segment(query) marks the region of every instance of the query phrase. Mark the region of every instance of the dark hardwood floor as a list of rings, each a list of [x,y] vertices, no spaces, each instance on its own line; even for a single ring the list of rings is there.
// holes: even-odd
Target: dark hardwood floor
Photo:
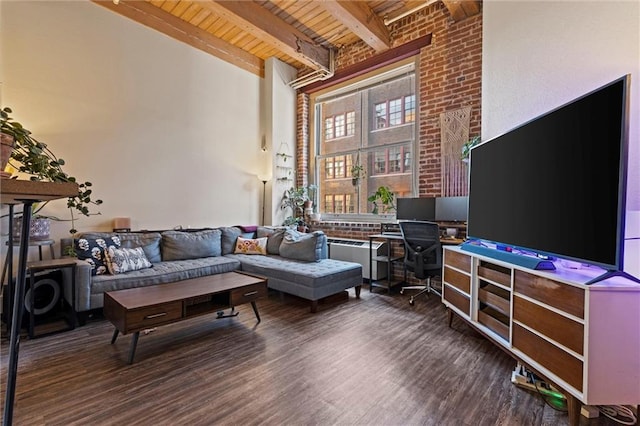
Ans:
[[[254,425],[568,425],[568,416],[547,406],[537,394],[515,387],[509,379],[516,362],[457,318],[449,329],[445,309],[436,295],[418,299],[412,308],[406,295],[371,292],[364,286],[361,300],[343,294],[321,304],[317,314],[309,313],[308,302],[271,292],[268,299],[257,302],[263,322],[257,324],[250,305],[241,305],[239,317],[216,320],[214,314],[155,329],[147,335],[141,334],[133,365],[126,364],[131,335],[120,336],[114,345],[109,344],[114,327],[99,316],[76,330],[21,342],[14,417],[14,425]],[[8,343],[6,337],[2,342],[2,399],[6,382]],[[616,423],[602,417],[590,420],[581,417],[581,425],[611,425]]]

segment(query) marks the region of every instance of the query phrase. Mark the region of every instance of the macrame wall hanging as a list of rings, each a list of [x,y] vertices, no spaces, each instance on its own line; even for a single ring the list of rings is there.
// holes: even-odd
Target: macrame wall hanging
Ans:
[[[441,178],[442,196],[464,196],[468,195],[468,177],[467,164],[461,160],[461,152],[463,144],[468,141],[469,137],[470,116],[471,105],[457,110],[445,112],[440,114],[441,134]]]

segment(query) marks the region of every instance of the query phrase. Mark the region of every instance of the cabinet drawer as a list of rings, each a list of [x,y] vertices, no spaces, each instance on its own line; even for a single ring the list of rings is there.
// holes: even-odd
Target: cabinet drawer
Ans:
[[[470,298],[453,289],[452,287],[447,284],[443,284],[443,300],[448,302],[462,312],[468,317],[470,316]]]
[[[126,315],[126,328],[125,333],[136,331],[176,320],[182,318],[182,307],[183,305],[181,301],[168,302],[168,303],[145,307],[128,311]]]
[[[478,289],[478,299],[508,317],[510,314],[510,293],[504,289],[488,284]]]
[[[584,325],[556,313],[520,297],[514,295],[513,319],[522,323],[548,337],[558,343],[568,348],[581,355],[583,354],[584,331]]]
[[[583,289],[527,273],[516,269],[515,273],[514,288],[516,292],[525,295],[543,303],[554,307],[562,311],[582,319],[584,318],[584,291]]]
[[[508,288],[511,288],[511,270],[503,267],[486,262],[482,262],[478,267],[477,273],[480,278],[485,278],[494,282],[502,285]]]
[[[231,306],[235,306],[246,303],[252,302],[261,297],[265,297],[267,294],[267,288],[266,283],[259,283],[237,289],[231,290],[230,301]]]
[[[463,292],[468,295],[470,294],[470,276],[464,274],[458,271],[445,266],[444,269],[444,281],[448,284],[452,286],[457,288]]]
[[[506,341],[510,340],[509,339],[509,332],[508,317],[489,307],[483,309],[478,311],[478,322],[482,324],[493,331]]]
[[[449,265],[469,273],[471,272],[471,258],[470,256],[453,251],[449,250],[445,250],[445,264]]]
[[[556,375],[579,391],[582,391],[583,375],[583,365],[582,361],[533,333],[514,323],[513,330],[512,345],[514,349],[518,349],[533,359],[539,364]]]

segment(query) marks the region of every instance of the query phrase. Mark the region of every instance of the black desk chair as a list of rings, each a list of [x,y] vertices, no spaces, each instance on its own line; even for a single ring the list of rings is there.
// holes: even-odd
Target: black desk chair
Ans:
[[[412,306],[414,303],[414,299],[421,294],[433,292],[439,294],[439,292],[431,286],[431,278],[437,276],[441,276],[442,264],[442,251],[440,239],[440,232],[438,224],[430,222],[416,221],[402,221],[399,223],[405,247],[404,263],[405,269],[404,273],[406,282],[407,270],[412,271],[417,279],[426,279],[425,286],[414,286],[402,287],[400,293],[403,295],[405,290],[421,290],[410,297],[409,302]]]

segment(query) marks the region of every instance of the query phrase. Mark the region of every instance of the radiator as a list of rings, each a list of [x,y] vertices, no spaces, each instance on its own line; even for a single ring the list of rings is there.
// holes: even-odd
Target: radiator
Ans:
[[[329,257],[332,259],[348,261],[358,263],[362,266],[362,270],[363,278],[368,279],[378,280],[386,278],[387,272],[386,263],[373,261],[373,276],[372,278],[369,270],[370,262],[369,241],[348,239],[328,238],[327,242],[329,246]],[[373,241],[372,245],[373,251],[373,256],[381,256],[386,255],[386,243],[379,241]]]

